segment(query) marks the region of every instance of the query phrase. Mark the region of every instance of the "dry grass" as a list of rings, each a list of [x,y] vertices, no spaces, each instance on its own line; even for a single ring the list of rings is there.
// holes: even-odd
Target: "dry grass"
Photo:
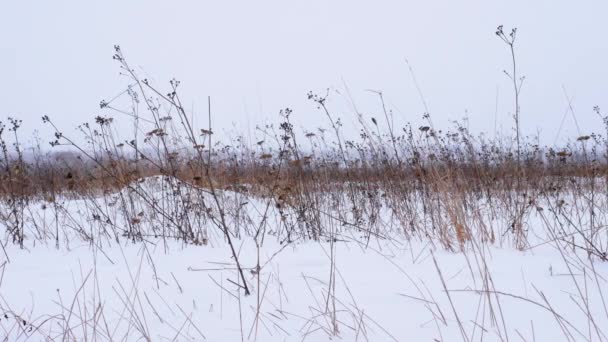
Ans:
[[[213,127],[194,128],[178,94],[179,82],[172,80],[168,91],[161,91],[137,75],[127,63],[118,46],[115,58],[132,85],[122,94],[133,105],[131,115],[135,136],[124,142],[114,134],[112,115],[119,115],[111,101],[100,103],[105,116],[98,116],[94,123],[79,126],[82,137],[65,136],[49,117],[42,118],[57,138],[51,144],[62,152],[47,152],[40,146],[26,151],[19,141],[19,122],[12,120],[0,129],[0,225],[4,225],[12,242],[23,246],[25,241],[54,240],[57,246],[75,236],[98,247],[106,240],[144,242],[149,238],[180,240],[187,244],[205,245],[216,231],[228,242],[240,276],[235,283],[247,295],[251,293],[231,239],[250,238],[260,247],[270,235],[284,244],[305,240],[329,242],[330,273],[323,311],[329,319],[328,335],[340,334],[337,321],[335,243],[354,236],[367,247],[373,240],[389,240],[396,236],[427,241],[431,246],[452,251],[473,250],[480,275],[485,281],[478,293],[486,297],[491,309],[500,309],[499,292],[495,289],[485,263],[484,247],[490,244],[509,245],[521,250],[533,248],[536,242],[529,238],[530,230],[547,231],[551,238],[543,243],[555,243],[564,251],[571,249],[593,260],[607,261],[608,244],[608,154],[606,137],[596,134],[579,137],[562,148],[539,146],[536,138],[500,137],[493,140],[474,135],[458,123],[449,131],[435,130],[427,112],[428,126],[395,128],[382,100],[381,120],[360,121],[362,133],[357,141],[345,140],[338,119],[327,103],[327,97],[310,94],[309,98],[327,117],[331,126],[315,133],[294,131],[290,116],[294,114],[288,109],[282,111],[278,126],[259,129],[266,139],[252,145],[239,138],[229,146],[213,140]],[[77,199],[84,203],[91,228],[71,219],[64,205],[67,199]],[[42,206],[54,220],[40,221],[31,208]],[[262,301],[259,256],[257,266],[258,311]],[[157,188],[164,190],[157,193],[145,183],[151,176],[159,176]],[[242,209],[249,202],[257,201],[258,216]],[[499,315],[492,317],[500,333],[507,330]],[[542,227],[529,227],[530,216],[541,217]],[[275,227],[267,219],[273,216],[281,218]],[[136,328],[148,339],[145,326]],[[60,319],[68,326],[70,315]],[[548,303],[534,303],[548,309]],[[68,220],[72,225],[59,226]],[[72,336],[67,327],[63,333]],[[213,114],[209,107],[209,123]]]

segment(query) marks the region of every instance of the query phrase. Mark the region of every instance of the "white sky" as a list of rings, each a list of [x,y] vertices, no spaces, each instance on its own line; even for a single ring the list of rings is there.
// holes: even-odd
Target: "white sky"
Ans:
[[[493,34],[497,25],[520,28],[517,49],[520,70],[527,76],[522,95],[522,128],[529,133],[540,131],[543,141],[552,145],[568,104],[562,86],[568,90],[582,134],[604,131],[592,108],[599,104],[608,113],[608,1],[518,0],[505,1],[441,0],[413,1],[180,1],[134,0],[76,1],[3,1],[0,10],[0,117],[14,116],[24,120],[24,134],[41,127],[40,116],[48,114],[69,134],[76,125],[99,115],[98,101],[111,97],[124,89],[126,82],[112,58],[114,43],[120,44],[131,64],[143,68],[145,75],[163,87],[172,76],[182,81],[182,96],[201,118],[198,122],[206,125],[206,96],[213,96],[215,129],[253,131],[255,124],[280,121],[277,112],[283,107],[293,107],[295,122],[310,129],[328,124],[323,115],[305,97],[309,90],[322,91],[328,87],[342,92],[347,84],[358,107],[368,117],[381,117],[377,98],[364,89],[382,89],[399,125],[408,120],[421,125],[422,106],[403,59],[410,61],[432,112],[434,123],[444,127],[468,113],[471,130],[493,134],[495,126],[507,133],[511,125],[512,95],[508,80],[502,72],[510,63],[507,47]],[[330,105],[346,123],[354,121],[346,96],[333,95]],[[572,117],[568,115],[561,134],[563,138],[579,136]],[[497,88],[499,92],[498,112],[495,116]]]

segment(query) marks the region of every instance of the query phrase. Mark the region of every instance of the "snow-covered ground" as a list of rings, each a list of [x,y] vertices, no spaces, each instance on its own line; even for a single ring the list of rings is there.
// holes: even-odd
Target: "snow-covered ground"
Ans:
[[[51,214],[46,225],[73,237],[60,239],[59,249],[54,238],[27,240],[24,249],[7,242],[0,264],[0,334],[8,341],[68,340],[241,341],[607,341],[608,314],[604,300],[607,291],[608,264],[575,252],[558,242],[535,237],[535,245],[522,252],[511,247],[471,241],[462,252],[449,252],[428,240],[398,236],[391,238],[363,238],[360,234],[343,231],[334,242],[324,239],[320,242],[296,238],[290,243],[278,238],[275,230],[268,228],[263,245],[247,235],[233,240],[251,294],[246,296],[227,242],[217,230],[210,228],[209,244],[198,246],[148,235],[142,243],[122,238],[118,243],[110,236],[104,241],[86,241],[74,222],[97,227],[102,233],[101,225],[91,220],[84,200],[65,200],[61,203],[71,215],[66,215],[57,228]],[[42,220],[44,213],[39,204],[31,204],[36,217]],[[248,218],[261,216],[262,200]],[[146,212],[140,224],[153,224]],[[531,215],[529,226],[539,221]],[[112,203],[113,194],[102,200]],[[275,217],[268,222],[281,221]]]
[[[313,341],[333,340],[331,318],[326,309],[330,272],[329,243],[296,244],[285,247],[270,242],[259,251],[261,268],[259,275],[255,274],[257,250],[251,242],[239,245],[240,254],[253,295],[245,297],[237,288],[238,278],[227,249],[221,244],[211,247],[185,247],[170,243],[168,252],[156,241],[145,246],[128,244],[107,249],[102,252],[88,246],[75,247],[68,251],[45,246],[22,250],[12,247],[7,249],[12,261],[2,267],[2,308],[11,310],[7,317],[1,320],[2,334],[16,340],[38,340],[46,335],[61,340],[67,326],[76,337],[96,335],[101,340],[136,340],[143,335],[155,340],[228,341],[237,340],[280,341],[304,340]],[[336,286],[335,293],[339,339],[367,341],[496,341],[505,340],[552,341],[573,340],[601,340],[587,318],[586,305],[590,308],[598,328],[603,331],[608,324],[599,290],[606,290],[604,277],[608,276],[608,264],[594,264],[599,278],[594,280],[589,269],[568,269],[559,252],[548,246],[525,253],[491,247],[487,252],[487,274],[479,269],[474,255],[434,251],[425,245],[392,242],[371,245],[366,249],[355,241],[336,244]],[[478,292],[488,288],[483,281],[491,281],[490,292]],[[588,297],[588,302],[582,300],[580,291]],[[467,338],[461,335],[458,319]],[[27,323],[15,324],[17,317]]]

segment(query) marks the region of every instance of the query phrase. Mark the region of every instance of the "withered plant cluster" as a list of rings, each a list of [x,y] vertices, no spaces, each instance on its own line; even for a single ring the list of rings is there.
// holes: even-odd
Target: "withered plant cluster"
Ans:
[[[275,234],[282,240],[335,238],[334,233],[347,230],[363,234],[367,239],[387,237],[396,232],[408,238],[429,239],[450,250],[462,248],[474,236],[488,242],[509,241],[522,250],[528,246],[526,219],[531,213],[559,217],[569,200],[569,210],[576,208],[578,219],[567,219],[574,226],[586,216],[585,225],[577,227],[584,236],[582,249],[605,260],[607,247],[604,239],[596,240],[606,212],[607,198],[607,136],[597,133],[579,137],[562,148],[541,146],[536,137],[521,137],[519,133],[519,93],[523,79],[517,81],[514,67],[512,74],[516,94],[516,136],[491,139],[483,135],[475,136],[462,124],[456,122],[453,129],[445,131],[434,129],[429,112],[423,115],[429,125],[396,127],[382,93],[378,91],[379,115],[365,119],[359,116],[360,134],[357,140],[345,140],[339,115],[333,113],[327,95],[307,94],[311,103],[326,116],[330,127],[297,133],[292,122],[293,111],[288,108],[281,111],[279,124],[256,128],[265,138],[253,143],[240,136],[229,144],[213,140],[212,111],[209,99],[208,126],[195,128],[179,94],[179,81],[172,80],[168,91],[160,91],[146,79],[141,79],[127,62],[120,48],[116,45],[114,58],[130,82],[128,88],[114,99],[99,103],[103,115],[79,126],[80,137],[64,135],[48,116],[41,118],[55,134],[51,150],[39,145],[25,149],[19,139],[20,120],[9,119],[8,126],[0,124],[0,194],[3,203],[0,220],[15,243],[23,244],[24,239],[51,236],[59,243],[60,231],[50,232],[30,218],[33,204],[55,212],[55,220],[60,221],[62,200],[75,199],[92,202],[92,216],[106,226],[104,231],[115,239],[125,236],[135,241],[149,235],[180,239],[187,243],[207,243],[207,221],[218,227],[225,238],[245,235],[260,237],[271,210],[283,218]],[[227,200],[234,208],[232,215],[249,215],[248,210],[240,210],[249,199],[265,202],[260,222],[252,226],[236,227],[233,223],[242,217],[228,217]],[[133,137],[129,140],[119,140],[114,125],[114,115],[129,116],[133,124]],[[113,197],[118,195],[122,226],[110,219],[111,215],[99,202]],[[153,219],[162,219],[162,232],[140,228]],[[151,193],[150,187],[141,184],[156,176],[163,191]],[[131,111],[114,108],[113,101],[128,99]],[[508,38],[499,27],[497,34],[513,49],[514,33]],[[607,119],[596,106],[594,111],[608,129]],[[96,234],[84,234],[87,239],[94,239]]]
[[[328,94],[308,93],[312,109],[326,117],[327,127],[299,131],[293,124],[294,113],[289,107],[280,112],[278,123],[256,127],[260,141],[238,137],[226,143],[216,138],[211,98],[208,102],[206,126],[198,128],[180,96],[180,82],[172,79],[165,91],[140,76],[128,63],[118,45],[113,56],[130,85],[115,98],[100,102],[100,115],[92,122],[78,126],[78,135],[66,135],[49,116],[41,118],[54,135],[50,150],[43,142],[25,147],[19,133],[22,122],[16,118],[0,124],[0,224],[6,233],[0,241],[6,261],[11,262],[6,244],[49,243],[68,248],[74,241],[85,242],[101,251],[108,245],[129,242],[138,243],[178,241],[186,245],[205,245],[223,240],[235,264],[235,275],[229,280],[239,294],[257,294],[256,334],[263,295],[260,277],[266,263],[260,260],[240,262],[236,240],[247,239],[260,248],[268,238],[285,245],[314,240],[329,245],[329,276],[319,311],[329,325],[322,328],[330,335],[339,335],[341,304],[337,299],[336,286],[341,277],[336,267],[336,243],[347,241],[363,246],[395,241],[421,241],[436,249],[473,252],[475,272],[484,280],[479,294],[487,295],[490,309],[500,308],[499,297],[511,296],[528,302],[532,301],[496,290],[486,264],[487,246],[496,245],[528,250],[543,244],[553,244],[563,253],[565,265],[583,269],[586,261],[608,261],[608,119],[597,106],[590,114],[604,124],[604,131],[578,137],[561,147],[540,145],[538,137],[522,136],[520,129],[520,96],[524,79],[518,73],[515,55],[516,30],[506,35],[500,26],[495,34],[508,46],[513,62],[507,75],[514,88],[514,136],[474,135],[465,124],[456,122],[451,130],[437,130],[427,109],[424,126],[397,126],[381,92],[376,92],[379,111],[373,116],[358,115],[360,133],[356,139],[348,139]],[[589,297],[580,291],[581,282],[572,273],[589,326],[589,336],[606,337],[589,308]],[[570,341],[582,334],[546,302],[532,302],[552,313]],[[131,122],[133,135],[128,139],[119,137],[116,118]],[[508,331],[502,313],[489,315],[500,336]],[[452,308],[464,341],[469,339],[453,305]],[[435,266],[451,303],[451,296],[434,256]],[[601,276],[593,269],[593,279],[601,296]],[[62,337],[74,336],[67,317]],[[140,334],[151,340],[142,327]]]

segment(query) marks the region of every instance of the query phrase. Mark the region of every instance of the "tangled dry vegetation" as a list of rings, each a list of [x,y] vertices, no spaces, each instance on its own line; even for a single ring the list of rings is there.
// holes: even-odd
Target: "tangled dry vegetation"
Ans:
[[[142,211],[137,208],[141,201],[153,212],[169,221],[168,236],[199,245],[203,240],[190,221],[208,218],[229,236],[232,228],[225,225],[227,190],[241,197],[261,199],[267,203],[267,209],[279,212],[284,221],[281,239],[299,238],[316,240],[329,238],[331,232],[321,224],[323,215],[338,219],[342,229],[352,228],[371,237],[387,237],[396,232],[404,236],[436,241],[449,250],[461,249],[474,237],[490,242],[511,243],[521,250],[528,247],[526,219],[533,212],[560,217],[566,199],[577,201],[569,204],[592,225],[580,229],[595,238],[603,227],[602,209],[605,204],[608,173],[607,139],[599,133],[579,137],[562,148],[540,146],[534,137],[525,139],[502,137],[494,139],[474,135],[458,122],[451,131],[434,130],[429,113],[424,115],[429,124],[421,127],[393,127],[392,112],[386,110],[382,93],[378,93],[382,119],[361,120],[359,140],[344,140],[339,118],[331,112],[326,96],[308,95],[312,103],[327,116],[330,128],[296,133],[291,122],[292,110],[281,110],[279,124],[258,128],[264,139],[250,145],[243,137],[236,139],[237,144],[225,145],[213,139],[212,127],[194,129],[178,95],[179,81],[172,80],[168,94],[160,92],[144,79],[140,79],[128,64],[117,46],[115,58],[133,83],[120,95],[130,100],[132,112],[115,109],[110,102],[102,101],[100,106],[103,112],[132,116],[135,135],[130,141],[119,141],[111,115],[95,117],[95,122],[79,125],[80,137],[65,136],[46,115],[43,120],[55,133],[54,150],[48,151],[41,145],[26,150],[19,141],[20,120],[11,119],[0,127],[2,156],[0,195],[3,199],[1,218],[14,243],[46,235],[61,240],[57,232],[46,232],[49,227],[38,227],[32,232],[26,208],[39,203],[49,210],[60,211],[61,198],[97,201],[107,194],[120,194],[120,212],[127,227],[112,225],[113,236],[124,236],[136,242],[149,233],[141,230]],[[160,208],[150,189],[138,185],[151,176],[161,176],[162,187],[173,190],[162,195],[176,207]],[[585,238],[586,251],[605,259],[605,242]],[[382,215],[388,215],[397,224],[389,229],[379,222]],[[246,235],[257,236],[260,229],[248,229]],[[599,109],[595,113],[606,123]],[[96,216],[111,216],[100,212]]]
[[[249,239],[259,246],[272,237],[282,245],[318,240],[330,244],[331,275],[328,281],[325,312],[331,319],[330,333],[339,333],[336,305],[335,243],[355,238],[367,245],[375,241],[396,239],[423,241],[435,247],[454,252],[472,250],[482,255],[487,245],[508,246],[524,251],[548,242],[596,261],[607,261],[608,243],[608,118],[595,108],[607,131],[579,137],[561,148],[541,146],[536,138],[519,136],[519,94],[523,79],[511,73],[516,96],[516,136],[491,138],[474,134],[458,123],[449,131],[434,129],[429,112],[424,114],[427,126],[394,127],[391,110],[386,109],[382,93],[378,93],[379,115],[366,119],[359,117],[360,133],[358,140],[345,140],[339,116],[333,113],[328,96],[310,93],[307,98],[327,117],[328,128],[301,132],[295,131],[290,108],[280,112],[280,123],[257,128],[263,139],[252,143],[241,137],[227,146],[214,139],[213,126],[195,128],[179,97],[179,81],[171,80],[169,91],[161,91],[145,79],[141,79],[130,66],[118,46],[114,57],[131,84],[119,97],[99,103],[103,114],[78,128],[81,136],[67,136],[47,115],[42,119],[55,134],[51,152],[41,145],[26,149],[19,141],[20,121],[12,119],[0,126],[0,198],[0,223],[8,232],[2,246],[13,243],[23,247],[35,241],[55,244],[58,248],[68,246],[75,239],[101,248],[108,244],[128,241],[144,243],[150,239],[181,242],[187,245],[207,245],[215,238],[226,242],[236,265],[239,291],[252,294],[252,283],[241,264],[234,240]],[[134,135],[131,140],[120,140],[114,127],[114,115],[131,117]],[[509,38],[500,27],[497,33],[513,51],[515,30]],[[126,101],[132,110],[127,111],[114,107],[116,102]],[[253,274],[259,274],[261,267],[259,257]],[[76,201],[80,207],[76,214],[71,207]],[[600,340],[606,336],[596,327]],[[209,123],[213,114],[209,103]],[[258,296],[261,287],[253,286]]]

